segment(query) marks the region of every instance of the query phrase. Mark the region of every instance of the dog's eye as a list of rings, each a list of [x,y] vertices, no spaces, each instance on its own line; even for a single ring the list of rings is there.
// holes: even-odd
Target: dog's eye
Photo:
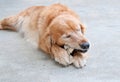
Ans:
[[[67,35],[66,38],[70,38],[71,36],[72,35]]]

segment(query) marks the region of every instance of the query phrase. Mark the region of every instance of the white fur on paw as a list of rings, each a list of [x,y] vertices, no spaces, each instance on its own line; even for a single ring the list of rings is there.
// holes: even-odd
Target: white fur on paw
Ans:
[[[84,68],[82,67],[86,66],[86,59],[82,58],[78,56],[79,57],[74,58],[73,63],[74,66],[78,68]]]
[[[71,64],[73,61],[72,62],[73,58],[73,57],[69,55],[60,54],[62,55],[58,57],[59,56],[55,57],[55,61],[58,62],[58,63],[64,65],[62,66],[67,66]]]

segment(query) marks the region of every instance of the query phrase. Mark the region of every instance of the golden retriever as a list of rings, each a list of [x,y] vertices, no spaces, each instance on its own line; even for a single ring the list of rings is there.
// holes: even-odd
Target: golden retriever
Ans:
[[[87,52],[89,48],[89,44],[87,39],[85,38],[84,34],[85,28],[83,24],[81,22],[78,15],[64,5],[60,4],[52,4],[54,5],[46,6],[34,6],[29,8],[14,16],[9,17],[4,19],[0,21],[0,29],[2,30],[6,29],[10,30],[17,31],[24,36],[25,39],[30,42],[34,45],[48,54],[57,62],[65,66],[72,64],[76,67],[79,68],[84,67],[86,64],[86,56],[85,52]]]

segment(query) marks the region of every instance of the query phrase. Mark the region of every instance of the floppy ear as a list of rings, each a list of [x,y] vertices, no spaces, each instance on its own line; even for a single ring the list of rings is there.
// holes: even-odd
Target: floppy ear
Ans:
[[[83,34],[84,34],[86,29],[84,25],[82,24],[80,24],[80,27]]]
[[[49,54],[51,53],[51,49],[52,43],[51,37],[49,31],[48,31],[44,33],[44,36],[43,34],[39,40],[39,47],[44,51]]]

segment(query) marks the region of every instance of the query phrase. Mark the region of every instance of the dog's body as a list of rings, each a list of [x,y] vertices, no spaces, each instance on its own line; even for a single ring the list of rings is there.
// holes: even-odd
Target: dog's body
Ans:
[[[55,59],[55,61],[56,61],[65,66],[73,63],[77,68],[82,67],[85,65],[86,55],[82,52],[86,52],[89,46],[88,43],[86,47],[84,45],[83,47],[83,43],[86,43],[87,41],[84,37],[83,35],[85,27],[82,25],[77,14],[76,14],[71,10],[65,6],[60,4],[54,4],[50,6],[37,6],[31,7],[16,15],[8,18],[6,18],[1,21],[0,22],[0,29],[8,29],[20,32],[28,41],[35,45],[40,49],[41,49]],[[80,47],[81,45],[82,44],[82,48]],[[73,55],[70,55],[71,54]]]

